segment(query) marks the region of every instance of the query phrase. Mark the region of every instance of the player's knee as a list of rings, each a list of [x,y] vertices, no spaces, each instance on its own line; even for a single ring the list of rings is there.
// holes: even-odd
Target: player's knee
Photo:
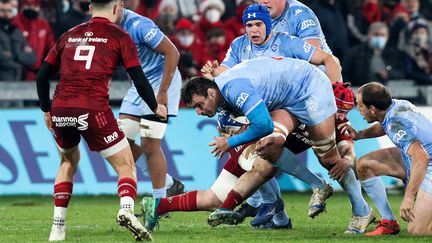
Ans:
[[[262,180],[266,181],[270,179],[276,174],[277,170],[276,168],[271,165],[272,164],[264,160],[258,160],[254,163],[252,171],[258,179],[259,178]]]
[[[355,168],[358,176],[360,180],[365,180],[369,178],[374,176],[373,174],[373,170],[371,170],[368,161],[368,159],[364,157],[361,157],[361,158],[357,160]]]
[[[60,171],[61,171],[66,174],[70,175],[74,175],[77,169],[78,164],[76,163],[72,163],[71,161],[67,160],[62,160],[60,166]]]
[[[417,236],[432,235],[432,229],[429,228],[424,225],[421,225],[413,223],[409,223],[407,229],[408,233],[411,235]]]

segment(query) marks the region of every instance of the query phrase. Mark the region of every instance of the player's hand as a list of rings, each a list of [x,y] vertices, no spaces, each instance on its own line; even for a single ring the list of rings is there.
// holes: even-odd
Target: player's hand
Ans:
[[[167,109],[164,105],[158,104],[158,105],[155,111],[154,112],[157,117],[163,121],[165,121],[167,118]]]
[[[413,211],[414,202],[414,198],[405,196],[404,197],[399,209],[401,218],[405,221],[408,222],[413,222],[413,221],[415,217]]]
[[[212,80],[213,79],[215,75],[214,74],[215,69],[219,67],[219,64],[217,60],[212,61],[208,60],[201,69],[201,72],[205,78]]]
[[[48,129],[50,131],[54,133],[54,130],[52,126],[53,126],[52,122],[52,118],[51,117],[50,112],[45,112],[44,114],[44,118],[46,126]]]
[[[260,140],[256,143],[256,151],[259,156],[264,159],[273,163],[277,161],[281,155],[282,154],[284,141],[282,138],[272,136],[268,136]]]
[[[354,140],[358,140],[360,137],[359,138],[359,133],[347,122],[348,123],[343,123],[338,125],[337,127],[341,132],[343,134],[347,133],[349,137],[350,137]]]
[[[351,161],[349,159],[345,158],[341,158],[335,162],[333,167],[330,169],[329,173],[331,178],[339,181],[343,179],[343,178],[347,172],[351,165]]]
[[[156,98],[158,104],[164,105],[166,108],[168,104],[168,96],[167,91],[160,91],[160,89]]]
[[[215,136],[213,142],[209,143],[209,146],[214,147],[211,152],[213,156],[219,159],[227,152],[228,152],[230,148],[229,149],[228,138],[226,137],[219,137]]]

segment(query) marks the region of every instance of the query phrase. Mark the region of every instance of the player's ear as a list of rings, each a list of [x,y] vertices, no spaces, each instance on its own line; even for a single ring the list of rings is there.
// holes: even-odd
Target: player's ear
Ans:
[[[89,6],[89,8],[90,14],[93,15],[93,7],[91,3]]]
[[[209,88],[208,87],[207,93],[208,97],[212,98],[213,100],[215,97],[215,92],[214,91],[216,90]]]

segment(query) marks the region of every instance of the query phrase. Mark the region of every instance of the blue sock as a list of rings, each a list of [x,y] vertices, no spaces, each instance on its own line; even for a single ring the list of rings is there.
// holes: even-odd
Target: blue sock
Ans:
[[[258,208],[262,203],[262,199],[260,193],[257,191],[249,197],[246,201],[249,205],[255,208]]]
[[[377,208],[383,219],[394,220],[395,220],[394,214],[393,214],[387,198],[386,190],[382,181],[379,177],[373,177],[360,182],[362,183],[361,184],[364,189],[368,195],[370,199],[374,202]]]
[[[137,159],[136,163],[135,163],[137,168],[140,169],[140,170],[144,175],[149,176],[148,167],[146,158],[144,154],[143,154]]]
[[[273,163],[273,166],[288,174],[292,175],[301,180],[307,184],[309,184],[312,188],[316,188],[323,189],[326,184],[324,180],[312,172],[306,167],[306,163],[302,161],[293,153],[289,149],[284,148],[282,154],[277,162]]]
[[[350,168],[347,172],[344,178],[339,182],[343,189],[348,195],[351,203],[352,208],[352,212],[354,216],[365,216],[369,213],[370,209],[369,205],[367,203],[364,199],[362,195],[360,184],[356,178],[353,170]]]
[[[273,223],[279,226],[286,225],[289,221],[289,217],[284,208],[282,211],[278,213],[273,216]]]
[[[273,179],[269,180],[259,187],[258,191],[260,194],[262,198],[262,202],[265,203],[274,203],[276,202],[278,198],[278,194],[274,192],[273,186],[274,186],[270,181],[274,179],[275,181],[274,177]]]
[[[143,154],[137,159],[136,164],[136,166],[144,175],[149,176],[148,167],[146,158],[144,154]],[[174,182],[172,177],[167,173],[166,176],[166,183],[165,181],[166,188],[170,188],[173,184]]]
[[[268,183],[269,183],[273,191],[273,193],[280,197],[281,197],[281,193],[279,185],[275,177],[274,177],[267,182]]]

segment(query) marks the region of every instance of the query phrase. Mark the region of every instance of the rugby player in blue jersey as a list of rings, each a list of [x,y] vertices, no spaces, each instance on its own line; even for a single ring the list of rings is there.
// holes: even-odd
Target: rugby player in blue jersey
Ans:
[[[375,81],[364,85],[359,88],[357,96],[357,108],[366,121],[370,123],[376,122],[366,129],[358,132],[348,124],[342,124],[354,140],[378,137],[387,135],[397,147],[381,149],[365,155],[358,160],[359,177],[363,182],[363,187],[368,181],[379,180],[378,176],[385,175],[397,177],[405,182],[405,194],[399,209],[401,218],[408,222],[408,233],[415,235],[432,235],[432,133],[432,120],[419,112],[417,108],[408,101],[393,99],[385,86]],[[395,228],[394,220],[385,195],[385,188],[383,186],[370,188],[364,187],[366,191],[370,196],[383,216],[375,231],[369,235],[375,235],[398,232],[400,227]],[[385,214],[391,218],[386,221]]]
[[[164,121],[158,119],[138,95],[136,88],[132,85],[122,102],[120,109],[119,122],[120,127],[124,132],[131,146],[137,167],[146,174],[149,172],[153,188],[153,196],[156,198],[166,197],[167,189],[167,184],[171,184],[169,188],[180,190],[172,193],[176,194],[183,192],[184,185],[167,174],[166,173],[167,169],[166,162],[161,146],[161,142],[164,136],[168,120]],[[125,9],[123,13],[120,25],[132,38],[137,48],[142,69],[148,78],[157,97],[157,101],[167,107],[168,111],[168,117],[173,117],[177,115],[180,97],[181,79],[180,73],[177,68],[179,57],[178,50],[151,20],[147,18]],[[141,140],[141,146],[135,144],[135,138],[140,132]]]

